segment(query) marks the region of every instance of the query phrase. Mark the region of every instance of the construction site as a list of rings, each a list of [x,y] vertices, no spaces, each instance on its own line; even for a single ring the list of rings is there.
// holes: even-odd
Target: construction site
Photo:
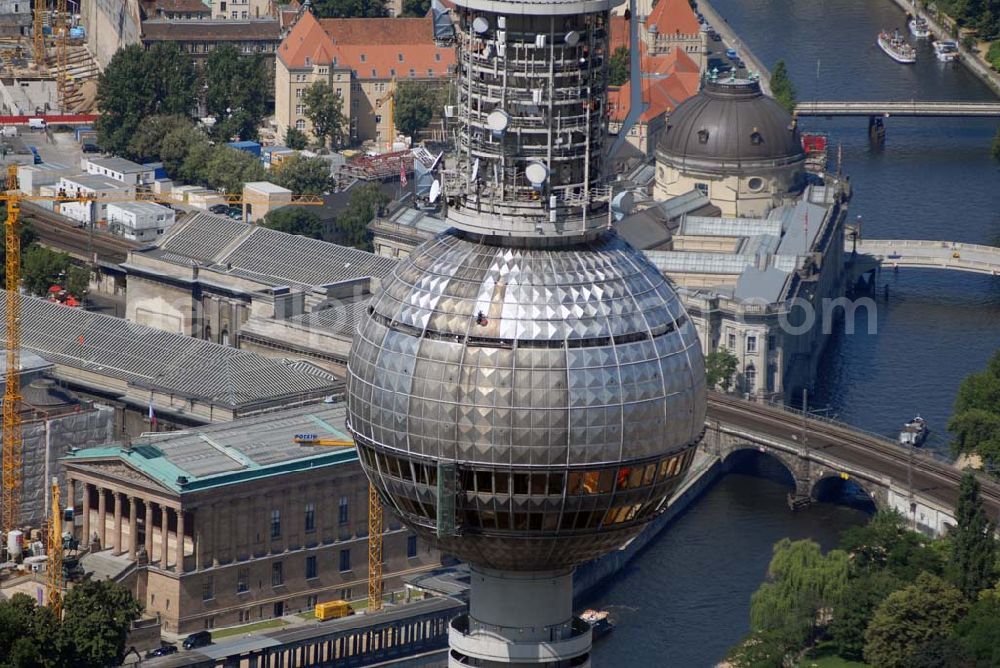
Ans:
[[[4,0],[0,5],[0,99],[3,115],[16,116],[89,113],[95,107],[98,66],[85,44],[85,30],[80,23],[80,16],[70,11],[69,6],[79,9],[79,3],[59,0],[49,4]]]

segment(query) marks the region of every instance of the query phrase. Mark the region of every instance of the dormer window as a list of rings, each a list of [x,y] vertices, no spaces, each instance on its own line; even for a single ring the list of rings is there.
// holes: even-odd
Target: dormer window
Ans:
[[[702,129],[697,132],[699,141],[702,144],[707,144],[709,137],[709,131],[706,129]]]
[[[755,127],[750,136],[751,143],[754,145],[759,145],[763,143],[763,137]]]
[[[305,66],[307,67],[311,67],[312,64],[311,57],[306,57],[305,60]]]

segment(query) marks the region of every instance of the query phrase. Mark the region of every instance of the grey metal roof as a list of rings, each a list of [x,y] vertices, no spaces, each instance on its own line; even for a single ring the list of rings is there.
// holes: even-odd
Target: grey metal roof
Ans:
[[[323,330],[339,336],[353,337],[357,327],[358,322],[370,304],[370,300],[366,299],[350,303],[340,304],[332,308],[315,311],[290,318],[289,321],[297,323],[309,329]]]
[[[64,306],[35,298],[25,297],[22,302],[22,347],[56,364],[124,380],[133,385],[185,398],[197,399],[232,408],[277,401],[290,397],[306,395],[319,396],[339,390],[342,384],[336,377],[317,367],[299,362],[293,363],[133,323],[126,320]]]
[[[255,226],[214,214],[201,213],[173,226],[157,248],[140,252],[174,264],[186,264],[193,260],[216,271],[246,278],[271,286],[293,285],[316,286],[371,276],[378,278],[386,276],[396,264],[395,260],[357,249]]]
[[[679,234],[698,236],[713,236],[736,237],[763,235],[780,235],[782,230],[781,221],[770,219],[738,218],[721,218],[694,216],[686,216],[681,223]]]
[[[102,175],[92,174],[77,174],[79,175],[65,176],[61,177],[66,182],[96,191],[123,190],[131,187],[120,181]]]
[[[680,104],[671,115],[658,143],[658,155],[672,162],[681,162],[707,166],[724,164],[738,168],[744,164],[777,163],[785,164],[805,159],[798,131],[789,114],[779,103],[763,94],[756,81],[736,80],[730,81],[707,82],[699,93]]]

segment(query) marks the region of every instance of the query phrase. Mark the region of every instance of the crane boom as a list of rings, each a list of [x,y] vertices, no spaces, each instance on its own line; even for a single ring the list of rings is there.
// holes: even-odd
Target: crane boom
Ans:
[[[368,503],[368,527],[369,531],[368,552],[368,611],[379,611],[382,607],[383,573],[383,507],[377,491],[373,485],[369,484]],[[323,438],[316,434],[298,434],[293,437],[293,442],[305,446],[355,447],[354,441],[345,439]]]
[[[21,498],[23,445],[21,416],[19,410],[21,400],[20,383],[20,240],[17,228],[20,208],[19,200],[10,194],[17,191],[17,165],[8,165],[7,177],[5,239],[6,335],[7,339],[5,391],[3,400],[2,451],[2,491],[0,515],[0,528],[3,536],[18,526],[20,519],[20,502]]]
[[[41,0],[36,0],[33,4],[33,49],[36,68],[40,72],[47,70],[47,60],[45,48],[44,25],[44,13],[46,10],[46,4]]]
[[[68,105],[69,85],[68,62],[68,36],[71,20],[67,12],[67,0],[57,0],[57,7],[55,15],[55,22],[52,29],[57,41],[56,45],[57,57],[57,70],[56,74],[58,95],[60,110],[64,113],[69,113]]]
[[[47,580],[46,584],[48,605],[53,611],[57,619],[61,618],[62,606],[62,594],[64,585],[63,572],[62,510],[60,503],[60,492],[57,478],[53,476],[51,487],[51,514],[48,521],[47,534],[47,552],[48,556],[47,569]]]

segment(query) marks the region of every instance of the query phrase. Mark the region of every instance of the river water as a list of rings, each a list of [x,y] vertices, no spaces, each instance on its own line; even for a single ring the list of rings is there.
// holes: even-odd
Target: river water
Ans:
[[[611,610],[617,629],[595,647],[594,665],[696,667],[713,666],[748,629],[749,598],[765,576],[773,543],[783,537],[812,538],[830,548],[841,530],[864,519],[858,511],[822,503],[796,515],[787,510],[782,485],[758,478],[732,474],[715,485],[639,556],[632,565],[590,603]],[[933,429],[928,448],[947,452],[946,425],[958,385],[966,374],[980,369],[1000,344],[1000,278],[932,270],[883,272],[879,285],[889,285],[889,300],[879,299],[873,318],[877,334],[867,334],[868,315],[860,309],[854,318],[855,334],[837,333],[823,358],[812,402],[854,426],[891,436],[916,412],[928,419]],[[866,119],[804,119],[804,129],[828,133],[834,146],[842,145],[843,167],[855,186],[851,215],[863,215],[863,234],[870,238],[941,239],[985,244],[1000,241],[1000,166],[988,156],[996,120],[889,119],[884,149],[869,146]],[[916,66],[896,65],[874,45],[880,28],[904,27],[904,13],[888,0],[713,0],[713,5],[768,67],[784,58],[801,100],[994,100],[989,89],[961,66],[937,63],[928,43],[920,48]]]

